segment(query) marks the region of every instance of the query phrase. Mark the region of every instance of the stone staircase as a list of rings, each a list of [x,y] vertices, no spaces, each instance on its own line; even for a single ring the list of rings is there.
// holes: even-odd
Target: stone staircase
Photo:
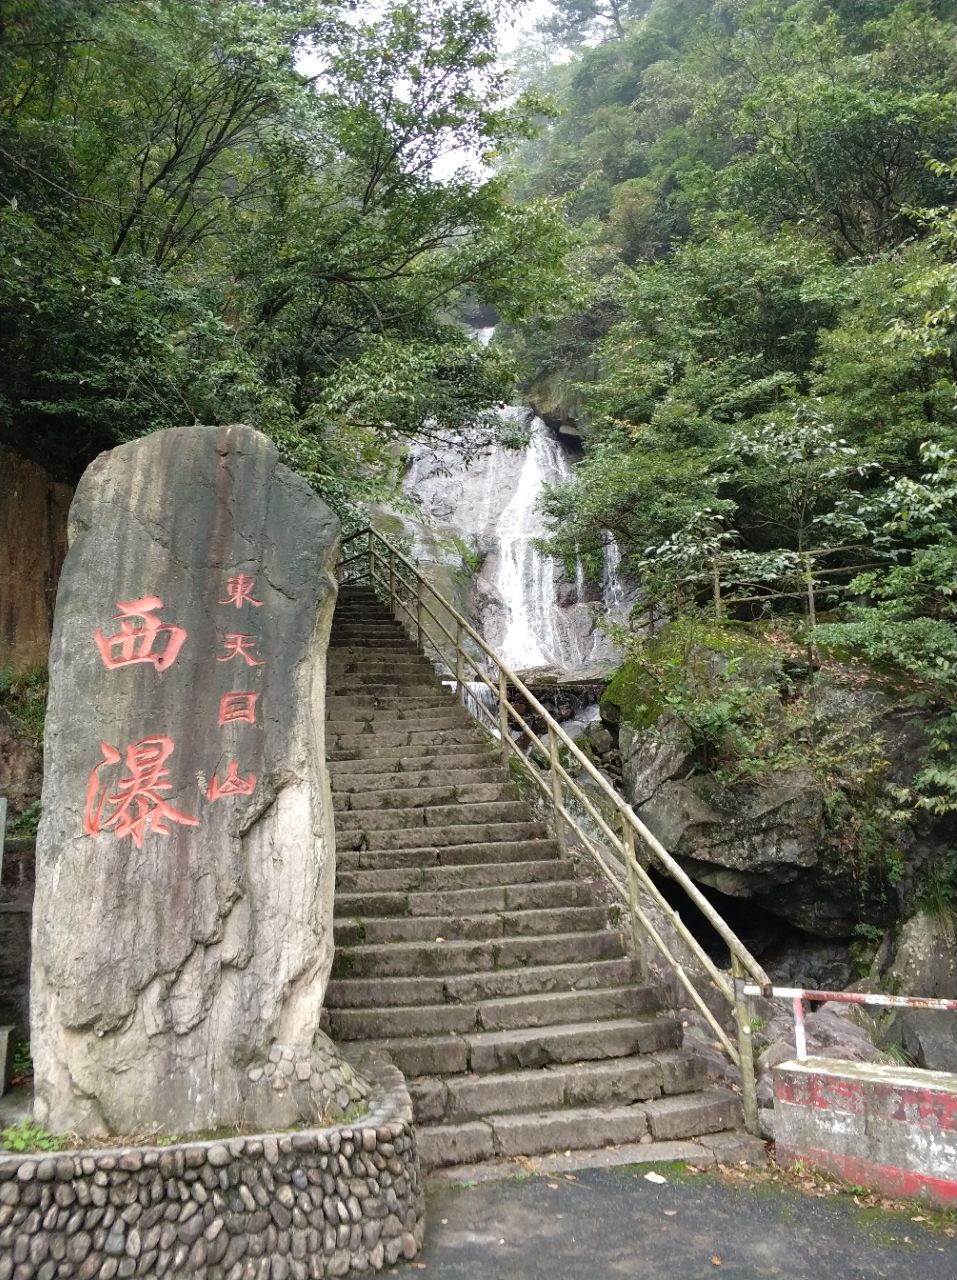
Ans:
[[[407,1077],[415,1107],[422,1163],[430,1167],[716,1133],[741,1124],[737,1096],[708,1086],[704,1061],[681,1048],[681,1025],[637,979],[635,965],[594,894],[517,791],[492,744],[369,588],[343,586],[335,613],[328,663],[326,746],[332,774],[338,851],[335,933],[337,952],[326,1004],[331,1035],[357,1048],[384,1046]]]

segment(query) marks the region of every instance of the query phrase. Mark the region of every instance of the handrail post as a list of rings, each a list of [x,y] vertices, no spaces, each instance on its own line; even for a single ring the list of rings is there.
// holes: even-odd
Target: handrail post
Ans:
[[[627,886],[631,931],[634,953],[637,959],[639,978],[643,984],[647,981],[649,972],[644,933],[640,925],[639,914],[638,882],[635,868],[636,854],[634,832],[626,816],[622,811],[622,840],[625,851],[627,878]]]
[[[394,619],[397,614],[395,577],[395,556],[394,551],[390,545],[389,552],[389,592],[390,608]]]
[[[563,809],[563,791],[559,766],[560,762],[559,744],[552,725],[548,724],[548,751],[553,803],[556,810],[556,825],[559,844],[563,854],[565,850],[565,831]]]
[[[751,1135],[760,1136],[752,1034],[747,998],[744,993],[745,973],[740,960],[732,952],[731,963],[735,997],[734,1013],[737,1026],[737,1036],[742,1082],[742,1098],[745,1126]]]
[[[419,648],[422,648],[423,634],[423,581],[420,576],[416,578],[416,641]]]
[[[456,621],[455,641],[456,653],[456,667],[455,671],[456,681],[456,693],[459,701],[465,706],[464,675],[464,658],[462,644],[462,628],[461,621]]]
[[[374,531],[371,526],[368,530],[367,547],[368,563],[368,572],[370,584],[373,590],[375,585],[374,580]]]
[[[507,681],[503,667],[498,667],[499,729],[503,761],[508,765],[509,757],[508,741],[510,740],[510,727],[508,713],[508,704]]]

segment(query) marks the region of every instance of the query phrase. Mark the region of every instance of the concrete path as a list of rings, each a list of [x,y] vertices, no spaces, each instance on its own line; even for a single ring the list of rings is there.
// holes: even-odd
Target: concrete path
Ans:
[[[645,1168],[598,1169],[461,1186],[431,1184],[425,1250],[417,1263],[403,1265],[393,1274],[405,1278],[425,1275],[430,1280],[652,1280],[848,1280],[957,1280],[957,1239],[913,1221],[920,1207],[905,1215],[858,1209],[850,1196],[835,1195],[819,1198],[770,1184],[723,1181],[720,1174],[688,1175],[664,1166],[665,1185],[649,1182]]]

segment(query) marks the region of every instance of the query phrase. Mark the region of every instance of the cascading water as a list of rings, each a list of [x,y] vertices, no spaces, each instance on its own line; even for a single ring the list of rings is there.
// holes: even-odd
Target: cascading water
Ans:
[[[414,449],[403,487],[416,500],[429,527],[439,541],[466,541],[484,557],[473,584],[472,601],[484,637],[512,668],[525,672],[549,668],[560,674],[613,669],[618,659],[612,644],[595,623],[595,606],[612,606],[620,615],[627,606],[626,592],[620,580],[618,547],[611,543],[605,550],[602,590],[590,593],[580,562],[570,582],[559,563],[541,553],[534,544],[547,530],[538,506],[545,487],[566,483],[573,473],[564,449],[539,418],[529,422],[529,444],[520,451],[496,445],[467,465],[452,447],[422,447]],[[529,416],[521,406],[502,409],[502,419],[524,426]],[[484,344],[491,340],[492,328],[474,331],[476,340]]]
[[[621,550],[617,541],[608,534],[603,549],[603,564],[602,595],[605,604],[611,614],[622,614],[633,602],[633,593],[626,585],[621,574]]]
[[[554,460],[547,455],[547,446],[536,421],[514,495],[501,512],[496,529],[498,544],[498,570],[496,583],[506,611],[506,625],[499,643],[501,656],[506,663],[525,668],[559,664],[565,656],[558,631],[553,566],[535,547],[532,540],[543,532],[536,510],[537,503]]]

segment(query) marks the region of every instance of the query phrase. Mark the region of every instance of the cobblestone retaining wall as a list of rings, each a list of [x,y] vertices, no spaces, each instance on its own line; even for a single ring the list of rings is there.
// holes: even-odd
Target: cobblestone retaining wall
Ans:
[[[409,1096],[401,1072],[380,1060],[362,1067],[373,1088],[368,1114],[352,1124],[269,1136],[246,1136],[161,1147],[137,1147],[19,1156],[0,1153],[0,1280],[109,1280],[113,1277],[195,1277],[200,1280],[308,1280],[377,1271],[401,1258],[413,1258],[421,1245],[424,1209]]]

